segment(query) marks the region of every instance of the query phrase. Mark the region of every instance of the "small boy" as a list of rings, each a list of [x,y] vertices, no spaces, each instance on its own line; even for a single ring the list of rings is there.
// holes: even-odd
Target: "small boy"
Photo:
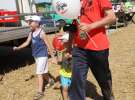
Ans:
[[[44,82],[47,77],[48,79],[48,52],[49,50],[52,54],[52,49],[50,47],[49,42],[47,36],[44,31],[40,25],[41,20],[39,16],[33,15],[35,16],[30,16],[30,17],[27,21],[31,29],[31,32],[29,34],[27,39],[24,43],[17,47],[14,47],[13,50],[19,50],[27,46],[32,42],[32,54],[35,60],[36,64],[36,73],[38,78],[37,83],[37,87],[38,87],[36,95],[34,96],[34,100],[38,100],[44,96]]]

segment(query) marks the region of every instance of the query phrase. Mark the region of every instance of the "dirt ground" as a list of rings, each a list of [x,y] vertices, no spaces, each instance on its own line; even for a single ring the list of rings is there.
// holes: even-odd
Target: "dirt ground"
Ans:
[[[119,28],[114,32],[111,34],[109,34],[110,44],[110,67],[112,72],[113,80],[113,89],[116,100],[135,100],[135,24],[131,24],[127,26],[129,27]],[[6,72],[4,77],[2,81],[0,81],[0,100],[32,100],[34,93],[35,95],[36,89],[36,85],[35,68],[35,64],[31,56],[30,50],[29,49],[25,49],[21,51],[14,53],[11,49],[10,47],[0,47],[0,68],[3,67],[4,72]],[[99,87],[97,83],[92,75],[90,71],[89,72],[88,79],[87,84],[88,82],[87,89],[87,100],[91,100],[95,99],[97,100],[101,100],[100,97],[102,95]],[[60,90],[55,90],[51,88],[45,90],[45,98],[44,96],[43,100],[62,100],[60,92]],[[58,73],[59,67],[52,64],[49,64],[49,69],[52,75],[56,77],[58,76]],[[5,67],[8,70],[4,70]]]

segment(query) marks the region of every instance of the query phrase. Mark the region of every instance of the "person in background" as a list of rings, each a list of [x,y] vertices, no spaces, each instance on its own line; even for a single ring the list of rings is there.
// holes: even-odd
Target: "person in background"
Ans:
[[[34,97],[34,100],[38,100],[44,96],[44,84],[45,78],[47,82],[48,80],[48,52],[50,52],[52,56],[52,50],[50,44],[49,46],[49,42],[47,36],[44,31],[41,27],[40,22],[41,22],[41,18],[39,16],[35,15],[33,16],[29,16],[28,20],[27,18],[27,23],[29,24],[31,31],[28,36],[27,40],[24,43],[17,47],[13,47],[13,50],[19,50],[27,46],[32,42],[32,54],[35,60],[36,64],[36,73],[38,78],[37,81],[37,92]]]

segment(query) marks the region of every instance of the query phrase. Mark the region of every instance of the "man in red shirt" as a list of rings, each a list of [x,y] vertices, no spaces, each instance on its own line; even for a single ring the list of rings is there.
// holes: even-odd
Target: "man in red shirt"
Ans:
[[[114,100],[114,97],[112,91],[112,79],[111,72],[109,68],[109,63],[108,59],[109,53],[109,42],[106,34],[105,25],[115,22],[116,18],[114,13],[112,10],[112,6],[109,0],[81,0],[82,5],[80,19],[80,23],[78,26],[78,30],[74,35],[73,37],[74,41],[74,45],[72,54],[73,58],[72,78],[72,81],[70,89],[70,100],[85,100],[85,82],[87,77],[88,69],[90,68],[98,83],[101,88],[102,93],[103,95],[103,99],[106,100]]]

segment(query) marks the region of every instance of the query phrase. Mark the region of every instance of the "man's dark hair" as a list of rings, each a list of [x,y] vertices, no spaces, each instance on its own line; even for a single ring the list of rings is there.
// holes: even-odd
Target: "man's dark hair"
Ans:
[[[77,26],[73,24],[66,24],[63,28],[64,31],[75,32],[77,31]]]

